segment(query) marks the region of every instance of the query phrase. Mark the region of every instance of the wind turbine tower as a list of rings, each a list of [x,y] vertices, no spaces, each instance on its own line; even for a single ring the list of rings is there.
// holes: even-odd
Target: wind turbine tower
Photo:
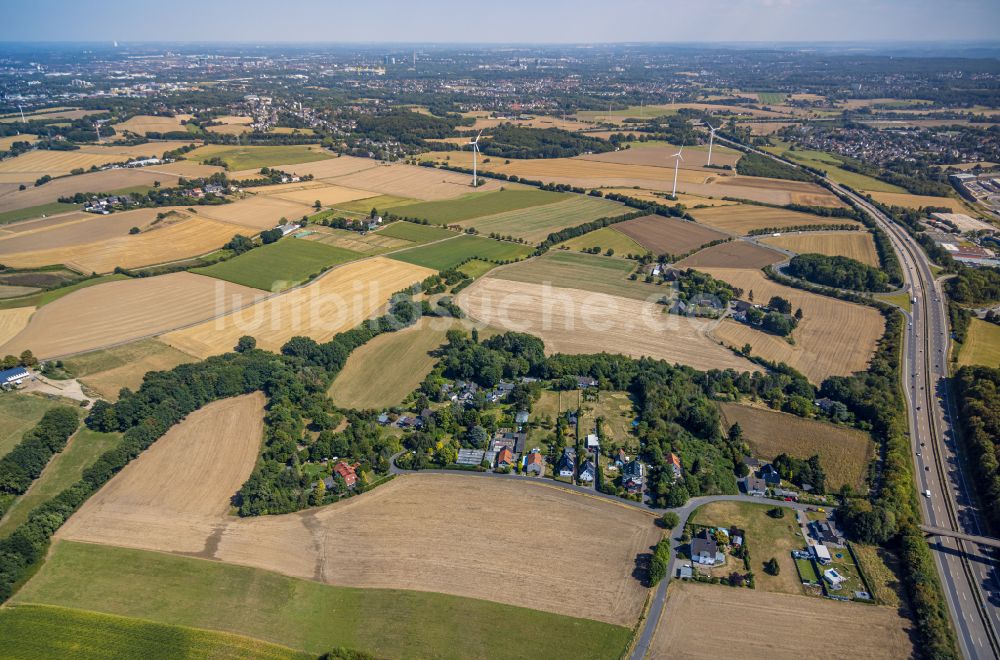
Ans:
[[[22,106],[19,103],[18,108],[20,112],[21,118],[22,123],[25,123],[25,119]]]
[[[478,143],[483,131],[480,131],[476,138],[468,143],[473,149],[473,179],[472,184],[474,188],[478,186],[477,171],[477,156],[479,152]]]
[[[678,174],[679,170],[679,165],[683,160],[682,154],[683,148],[682,146],[677,153],[672,156],[675,160],[675,170],[673,182],[672,196],[676,199],[677,189]]]
[[[719,127],[713,127],[707,122],[704,124],[709,128],[710,132],[710,140],[707,159],[706,166],[711,166],[711,162],[712,150],[714,139],[715,134]]]

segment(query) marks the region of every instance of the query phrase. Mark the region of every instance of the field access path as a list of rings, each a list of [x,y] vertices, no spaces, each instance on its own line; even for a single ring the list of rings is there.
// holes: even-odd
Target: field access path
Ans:
[[[671,556],[666,575],[657,586],[629,658],[633,660],[643,660],[647,654],[665,605],[667,588],[671,579],[677,572],[678,551],[685,545],[681,540],[681,536],[690,517],[699,507],[716,502],[741,502],[782,507],[800,511],[809,510],[808,505],[780,500],[744,495],[715,495],[692,498],[681,508],[657,508],[597,491],[595,488],[524,475],[447,469],[405,470],[397,467],[394,460],[404,452],[400,452],[390,458],[390,474],[414,474],[427,473],[461,475],[474,475],[486,478],[525,480],[544,486],[569,491],[582,496],[605,500],[611,504],[640,510],[656,518],[669,511],[678,514],[679,522],[671,531]]]
[[[864,197],[826,178],[831,188],[857,205],[887,233],[900,260],[906,285],[914,302],[905,331],[902,366],[903,386],[908,407],[911,442],[915,457],[915,481],[921,493],[921,512],[926,526],[958,532],[965,537],[986,536],[966,474],[957,435],[957,409],[950,386],[947,360],[949,352],[949,332],[945,297],[933,275],[929,261],[920,244]],[[967,658],[1000,658],[1000,591],[996,563],[990,549],[960,538],[931,535],[930,546],[942,580],[942,584],[962,655]],[[717,136],[718,140],[740,149],[753,152],[799,169],[797,165],[768,153]]]

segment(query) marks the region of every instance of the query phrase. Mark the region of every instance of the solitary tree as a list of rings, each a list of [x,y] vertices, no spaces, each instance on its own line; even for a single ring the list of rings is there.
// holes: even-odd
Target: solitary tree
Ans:
[[[254,337],[247,335],[245,335],[240,337],[234,350],[237,352],[242,353],[256,348],[256,341]]]
[[[680,522],[679,517],[674,511],[669,511],[664,513],[661,519],[664,525],[668,529],[672,529],[676,527]]]
[[[766,562],[765,561],[764,568],[765,572],[773,576],[777,576],[780,572],[780,567],[775,557],[773,557]]]
[[[320,200],[318,198],[314,203],[314,208],[318,211],[322,208],[322,204]]]

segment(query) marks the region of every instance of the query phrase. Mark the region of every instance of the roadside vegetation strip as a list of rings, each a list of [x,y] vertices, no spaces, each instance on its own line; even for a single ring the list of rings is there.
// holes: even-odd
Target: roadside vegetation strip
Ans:
[[[5,537],[19,525],[25,521],[33,509],[79,480],[84,470],[89,467],[105,452],[118,446],[121,441],[121,433],[100,433],[83,427],[76,432],[62,451],[54,455],[45,468],[24,494],[14,501],[0,520],[0,537]]]
[[[269,292],[275,292],[285,290],[317,276],[332,266],[363,258],[362,254],[322,243],[291,238],[286,238],[274,243],[255,248],[233,258],[207,267],[194,269],[193,272]]]
[[[252,568],[171,555],[63,541],[57,544],[45,566],[19,594],[13,611],[30,604],[48,604],[250,636],[316,654],[344,645],[379,657],[500,658],[544,657],[548,658],[619,657],[631,633],[626,627],[473,599],[421,591],[335,587]],[[518,632],[497,643],[497,620]]]
[[[62,657],[69,656],[83,660],[103,660],[114,657],[139,657],[152,659],[186,657],[250,657],[269,660],[308,660],[315,655],[233,634],[160,623],[129,617],[123,617],[76,609],[33,604],[2,608],[0,612],[0,638],[5,639],[5,654],[23,659]]]
[[[398,216],[421,219],[437,224],[451,224],[475,218],[564,201],[573,198],[571,194],[548,192],[530,188],[520,187],[489,192],[474,192],[455,199],[406,205],[399,207],[392,207],[383,210]]]
[[[772,461],[777,455],[785,453],[794,458],[805,460],[814,455],[819,455],[821,464],[826,474],[826,488],[828,492],[838,491],[842,485],[848,485],[857,493],[864,492],[869,465],[875,455],[875,445],[870,436],[859,430],[752,406],[722,402],[720,406],[726,426],[738,423],[755,456]]]
[[[505,241],[500,241],[478,236],[464,235],[456,235],[455,238],[425,246],[417,247],[397,252],[390,255],[393,259],[440,271],[457,267],[466,261],[475,258],[488,261],[502,263],[520,260],[532,253],[531,246]]]

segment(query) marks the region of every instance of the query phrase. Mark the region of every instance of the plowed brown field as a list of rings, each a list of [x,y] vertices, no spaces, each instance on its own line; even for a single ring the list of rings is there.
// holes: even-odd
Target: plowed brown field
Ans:
[[[650,215],[614,225],[614,229],[632,238],[641,245],[655,254],[684,254],[714,240],[726,238],[727,234],[711,229],[693,222],[655,215]]]
[[[732,268],[751,268],[756,269],[785,260],[786,256],[776,251],[742,240],[735,240],[706,248],[678,262],[677,266],[703,269],[715,267]]]

